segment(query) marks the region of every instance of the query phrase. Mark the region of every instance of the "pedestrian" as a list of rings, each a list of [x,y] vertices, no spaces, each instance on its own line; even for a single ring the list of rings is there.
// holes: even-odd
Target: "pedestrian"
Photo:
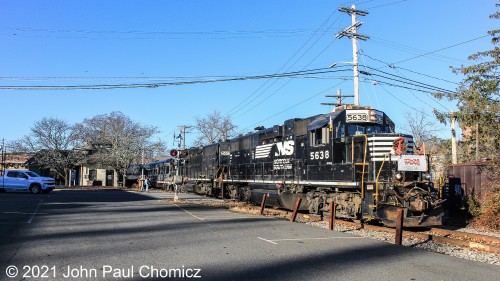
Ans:
[[[147,177],[144,181],[144,187],[146,192],[148,192],[150,182],[149,181],[149,177]]]

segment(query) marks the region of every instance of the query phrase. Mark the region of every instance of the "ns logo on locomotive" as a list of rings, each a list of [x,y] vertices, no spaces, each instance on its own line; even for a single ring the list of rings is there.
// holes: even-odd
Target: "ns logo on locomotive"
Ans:
[[[358,220],[377,220],[388,226],[395,226],[398,208],[404,208],[404,226],[414,227],[440,225],[443,213],[442,202],[430,176],[430,155],[415,153],[413,136],[395,133],[395,125],[385,113],[366,106],[343,105],[334,109],[331,113],[318,115],[307,118],[294,118],[269,128],[260,128],[255,132],[209,145],[175,152],[174,158],[147,164],[153,186],[163,187],[177,185],[200,194],[259,203],[263,194],[270,194],[266,204],[292,210],[297,197],[302,198],[300,209],[317,215],[328,211],[331,203],[335,204],[337,217]]]

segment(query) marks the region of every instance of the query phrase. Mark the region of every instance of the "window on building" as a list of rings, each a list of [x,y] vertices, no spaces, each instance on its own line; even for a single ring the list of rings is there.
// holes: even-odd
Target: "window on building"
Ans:
[[[90,169],[89,172],[89,180],[96,180],[97,176],[97,170],[94,169]]]

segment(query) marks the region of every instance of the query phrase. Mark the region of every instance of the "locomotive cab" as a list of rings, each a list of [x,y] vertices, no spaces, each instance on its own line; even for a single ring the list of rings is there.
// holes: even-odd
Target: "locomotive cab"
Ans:
[[[315,213],[327,211],[330,204],[335,203],[338,216],[351,219],[379,219],[385,224],[391,226],[395,224],[395,216],[398,208],[404,208],[405,212],[404,226],[440,225],[442,210],[439,210],[440,201],[429,177],[429,155],[413,155],[414,150],[413,137],[394,133],[394,124],[385,113],[370,108],[345,105],[335,109],[332,113],[323,115],[311,122],[308,127],[309,146],[306,172],[302,180],[307,181],[314,180],[319,187],[312,188],[308,195],[309,211]]]

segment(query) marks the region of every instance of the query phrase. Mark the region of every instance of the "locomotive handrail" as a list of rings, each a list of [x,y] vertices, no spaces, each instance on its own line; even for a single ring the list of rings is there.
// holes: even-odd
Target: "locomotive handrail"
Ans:
[[[376,180],[375,199],[375,204],[377,204],[378,203],[379,181],[380,174],[381,172],[386,159],[390,154],[384,154],[384,158],[382,162],[379,170],[377,174]]]
[[[353,135],[352,138],[352,158],[351,158],[355,166],[357,164],[362,164],[363,168],[362,169],[361,188],[361,195],[364,200],[364,194],[365,190],[364,187],[365,169],[367,164],[366,161],[366,157],[368,149],[368,138],[366,134],[360,134],[358,135]],[[365,143],[364,153],[363,158],[363,163],[354,163],[354,138],[356,138],[357,137],[364,137]]]

